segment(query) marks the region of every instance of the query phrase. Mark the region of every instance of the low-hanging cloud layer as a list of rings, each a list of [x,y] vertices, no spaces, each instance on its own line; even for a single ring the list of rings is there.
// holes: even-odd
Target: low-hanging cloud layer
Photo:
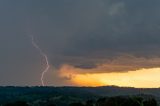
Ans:
[[[99,73],[109,73],[113,72],[118,73],[122,73],[130,71],[134,71],[146,68],[146,69],[153,68],[159,68],[160,64],[160,22],[160,0],[154,0],[150,1],[142,0],[44,0],[20,0],[12,1],[0,0],[0,15],[1,13],[0,22],[0,48],[2,52],[0,54],[0,79],[1,77],[0,84],[5,85],[40,85],[39,78],[44,65],[40,56],[32,46],[28,35],[30,34],[34,35],[38,44],[48,56],[52,68],[46,77],[46,83],[48,80],[48,85],[68,85],[66,81],[70,80],[73,76],[62,77],[57,74],[66,68],[76,70],[78,74]]]

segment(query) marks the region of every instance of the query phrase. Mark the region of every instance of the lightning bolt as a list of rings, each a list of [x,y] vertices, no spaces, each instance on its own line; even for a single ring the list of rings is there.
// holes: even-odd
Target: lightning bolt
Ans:
[[[45,74],[46,73],[47,73],[50,67],[47,55],[46,55],[35,41],[34,36],[32,35],[30,35],[33,47],[39,51],[40,55],[44,58],[46,66],[41,75],[41,82],[42,86],[45,86],[44,79],[43,81]]]

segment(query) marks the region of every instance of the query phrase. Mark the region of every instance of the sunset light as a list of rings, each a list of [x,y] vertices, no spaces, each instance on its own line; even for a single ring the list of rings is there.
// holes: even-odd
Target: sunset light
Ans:
[[[127,87],[145,88],[155,88],[159,87],[160,83],[160,76],[159,78],[160,72],[160,68],[152,68],[148,69],[143,69],[132,71],[124,72],[120,73],[116,72],[108,73],[75,73],[77,72],[72,69],[67,71],[63,70],[61,70],[61,76],[64,77],[69,77],[70,82],[78,86],[94,86],[92,87],[99,86],[104,86],[113,85]],[[82,70],[80,71],[84,71],[86,70]]]

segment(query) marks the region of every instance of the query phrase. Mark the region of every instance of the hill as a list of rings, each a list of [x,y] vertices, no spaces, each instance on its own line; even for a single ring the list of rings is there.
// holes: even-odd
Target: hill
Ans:
[[[80,102],[84,103],[84,101],[86,101],[91,100],[96,101],[100,98],[109,98],[118,96],[122,97],[126,97],[135,96],[141,97],[146,99],[147,98],[155,98],[158,103],[160,103],[160,88],[148,88],[142,89],[127,87],[106,86],[98,87],[37,87],[39,86],[33,87],[19,87],[8,86],[4,87],[0,87],[0,101],[1,105],[4,105],[9,103],[13,103],[17,101],[24,101],[31,105],[32,106],[41,106],[38,104],[42,104],[40,105],[44,106],[51,101],[58,106],[66,106],[72,103]]]

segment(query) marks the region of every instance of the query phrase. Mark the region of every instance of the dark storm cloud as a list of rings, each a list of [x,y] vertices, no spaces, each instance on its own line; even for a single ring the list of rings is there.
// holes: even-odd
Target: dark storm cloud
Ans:
[[[156,56],[159,58],[159,50],[158,50],[160,42],[159,36],[160,30],[159,32],[160,27],[159,2],[158,0],[149,1],[141,0],[128,1],[124,0],[94,0],[80,1],[51,1],[44,4],[35,3],[35,5],[31,5],[34,7],[31,20],[34,33],[40,41],[40,43],[49,55],[50,59],[54,65],[59,66],[63,64],[68,64],[72,65],[76,67],[87,68],[94,68],[97,63],[102,62],[103,58],[112,60],[116,57],[122,54],[128,54],[141,57]]]
[[[37,42],[44,51],[48,54],[51,64],[57,68],[60,68],[63,64],[67,64],[77,68],[90,69],[105,65],[105,69],[104,72],[116,71],[117,72],[146,68],[158,67],[160,62],[159,60],[160,56],[159,54],[160,42],[160,15],[159,13],[160,9],[160,0],[87,0],[18,0],[0,0],[0,44],[1,54],[0,52],[1,61],[0,59],[1,84],[15,84],[26,85],[24,84],[34,85],[38,83],[41,70],[40,64],[43,66],[41,58],[32,46],[28,35],[31,34],[35,36]],[[22,75],[24,80],[19,80]],[[133,56],[133,58],[128,57],[128,55]],[[123,57],[125,60],[119,58]],[[122,64],[121,61],[125,61]],[[130,64],[127,63],[128,60]]]

